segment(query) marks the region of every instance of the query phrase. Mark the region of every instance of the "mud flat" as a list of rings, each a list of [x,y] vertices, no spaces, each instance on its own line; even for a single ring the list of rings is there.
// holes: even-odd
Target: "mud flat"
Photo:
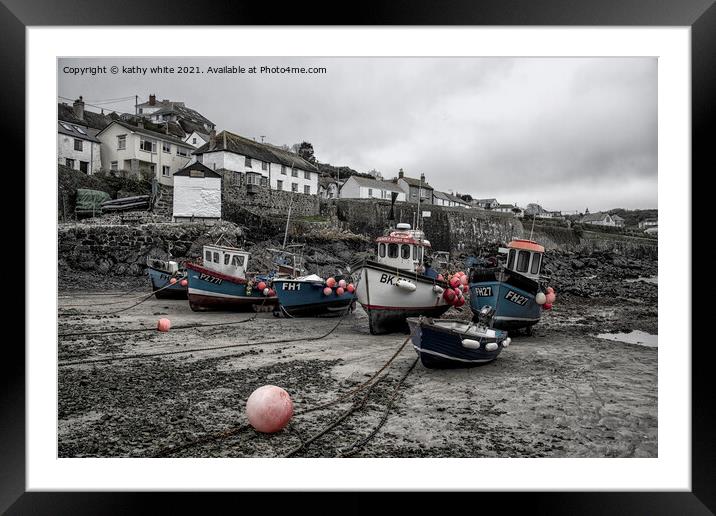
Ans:
[[[370,336],[365,314],[360,308],[345,317],[330,335],[314,341],[334,328],[339,319],[277,319],[270,314],[193,313],[185,301],[159,301],[153,298],[120,314],[106,314],[126,307],[147,289],[116,296],[117,290],[102,292],[72,289],[59,291],[59,363],[78,362],[138,354],[174,353],[134,359],[64,365],[59,368],[59,457],[149,457],[161,455],[193,457],[281,457],[322,429],[352,405],[352,400],[294,417],[287,430],[268,436],[246,428],[222,439],[208,441],[174,451],[174,447],[245,424],[244,403],[254,389],[265,384],[279,385],[291,392],[297,412],[324,403],[368,380],[403,343],[407,335]],[[373,439],[353,452],[359,457],[655,457],[657,453],[657,348],[597,338],[597,334],[637,330],[656,335],[656,284],[640,283],[637,298],[605,297],[586,298],[565,294],[530,335],[517,335],[495,362],[469,370],[427,370],[419,363],[407,377],[384,424]],[[417,356],[408,343],[360,407],[331,430],[295,455],[306,457],[334,457],[371,432],[383,416],[396,385]],[[158,317],[169,317],[175,327],[197,323],[243,323],[182,330],[103,334],[89,332],[156,327]],[[256,345],[210,350],[204,348],[247,343]],[[307,339],[271,344],[266,340]],[[452,310],[447,315],[468,317]]]

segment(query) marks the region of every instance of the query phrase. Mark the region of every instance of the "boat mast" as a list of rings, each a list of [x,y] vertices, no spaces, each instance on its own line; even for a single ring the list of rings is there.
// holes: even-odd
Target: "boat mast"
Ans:
[[[533,233],[535,221],[536,216],[536,212],[534,213],[533,214],[533,220],[530,235],[529,240],[532,240]]]
[[[292,192],[290,200],[285,231],[283,243],[283,249],[287,248],[286,247],[287,237],[292,206],[293,198],[293,192]]]
[[[420,204],[422,189],[422,178],[423,176],[421,175],[420,179],[418,195],[417,203],[416,224],[415,230],[419,229],[420,223],[422,218],[421,215],[420,208]]]

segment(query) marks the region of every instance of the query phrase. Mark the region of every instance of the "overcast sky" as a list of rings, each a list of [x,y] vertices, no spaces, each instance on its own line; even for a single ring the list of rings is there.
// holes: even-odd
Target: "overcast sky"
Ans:
[[[198,58],[104,59],[60,59],[58,74],[58,95],[72,99],[80,95],[108,111],[134,112],[134,100],[100,103],[138,94],[141,103],[153,92],[158,98],[182,101],[214,122],[218,131],[224,129],[259,140],[263,134],[269,143],[290,145],[305,140],[312,143],[319,161],[349,166],[361,172],[378,169],[386,179],[394,177],[400,167],[410,176],[424,175],[435,189],[471,194],[475,197],[496,197],[501,203],[539,203],[547,209],[569,211],[657,207],[657,61],[653,58]],[[186,66],[258,66],[326,67],[326,74],[109,74],[111,65],[152,67],[157,65]],[[106,65],[109,73],[82,76],[63,73],[64,66],[80,67]]]

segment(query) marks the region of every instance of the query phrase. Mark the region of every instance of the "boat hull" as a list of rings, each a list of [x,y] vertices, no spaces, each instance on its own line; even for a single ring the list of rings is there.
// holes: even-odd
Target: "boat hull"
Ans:
[[[180,281],[182,277],[181,272],[175,275],[173,273],[148,266],[148,273],[156,299],[187,299],[188,286],[181,286]],[[177,282],[171,286],[170,281],[172,277],[177,277]]]
[[[429,321],[425,321],[420,318],[409,318],[407,321],[410,327],[412,344],[422,363],[425,367],[433,369],[458,368],[467,368],[474,367],[494,361],[498,356],[503,348],[503,343],[507,337],[506,331],[494,330],[495,336],[490,338],[485,337],[463,336],[479,343],[479,348],[469,348],[464,345],[461,335],[448,329],[437,327]],[[490,351],[486,350],[486,345],[492,342],[499,344],[496,350]],[[465,321],[455,321],[464,325]]]
[[[268,307],[277,304],[277,298],[265,296],[255,289],[247,289],[247,280],[243,278],[231,277],[205,268],[195,264],[187,264],[188,280],[188,297],[191,309],[195,311],[217,310],[232,311],[250,311],[260,307]]]
[[[328,316],[332,315],[339,316],[345,314],[355,301],[355,295],[346,291],[339,297],[334,290],[332,295],[326,296],[323,292],[324,286],[322,282],[293,279],[274,279],[272,286],[276,292],[281,311],[293,317]]]
[[[538,291],[538,286],[536,282],[522,276],[508,272],[502,274],[490,271],[471,275],[473,280],[478,279],[469,283],[470,293],[470,306],[475,317],[483,307],[488,305],[495,308],[495,315],[493,319],[493,324],[496,329],[512,330],[530,327],[539,322],[541,315],[541,308],[534,299]]]
[[[358,267],[354,275],[359,278],[356,288],[356,297],[368,315],[370,333],[381,334],[409,330],[405,318],[418,316],[441,317],[451,307],[444,300],[441,293],[435,292],[434,287],[447,288],[447,284],[426,276],[386,267],[376,262],[366,261]],[[402,289],[396,285],[398,278],[403,278],[414,284],[415,290]]]

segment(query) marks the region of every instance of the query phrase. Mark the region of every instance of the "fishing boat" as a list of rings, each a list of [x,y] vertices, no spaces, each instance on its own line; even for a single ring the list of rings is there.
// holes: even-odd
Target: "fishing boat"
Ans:
[[[493,326],[500,329],[511,330],[531,327],[539,322],[542,308],[536,299],[541,290],[539,283],[544,247],[535,241],[524,239],[513,239],[501,252],[507,254],[506,263],[494,259],[473,263],[469,275],[470,306],[475,318],[485,306],[495,307]]]
[[[278,301],[275,293],[269,286],[272,275],[261,276],[247,273],[249,253],[236,248],[216,245],[204,245],[203,250],[203,263],[187,263],[188,279],[188,297],[191,309],[195,311],[213,310],[230,310],[241,311],[273,306]]]
[[[357,279],[356,292],[357,299],[368,315],[370,333],[377,334],[407,329],[406,318],[419,316],[440,317],[451,307],[441,295],[448,286],[425,261],[431,247],[422,230],[411,229],[411,224],[401,223],[391,230],[376,239],[377,253],[375,260],[366,260],[354,266],[353,276]]]
[[[342,315],[355,306],[355,294],[348,290],[348,278],[341,276],[335,276],[332,281],[326,281],[316,274],[292,278],[274,278],[272,284],[278,298],[279,303],[276,312],[290,317]],[[345,283],[345,288],[340,286]],[[333,284],[333,289],[329,284]]]
[[[462,320],[450,319],[433,319],[420,317],[418,318],[408,318],[407,322],[410,328],[412,344],[422,363],[425,367],[434,369],[475,367],[495,360],[503,348],[510,345],[511,340],[505,331],[490,328],[484,325]]]
[[[147,257],[147,270],[156,299],[187,299],[187,287],[186,283],[182,284],[186,276],[186,270],[180,269],[179,265],[176,261],[164,260],[157,258]],[[170,281],[174,279],[174,284]]]

